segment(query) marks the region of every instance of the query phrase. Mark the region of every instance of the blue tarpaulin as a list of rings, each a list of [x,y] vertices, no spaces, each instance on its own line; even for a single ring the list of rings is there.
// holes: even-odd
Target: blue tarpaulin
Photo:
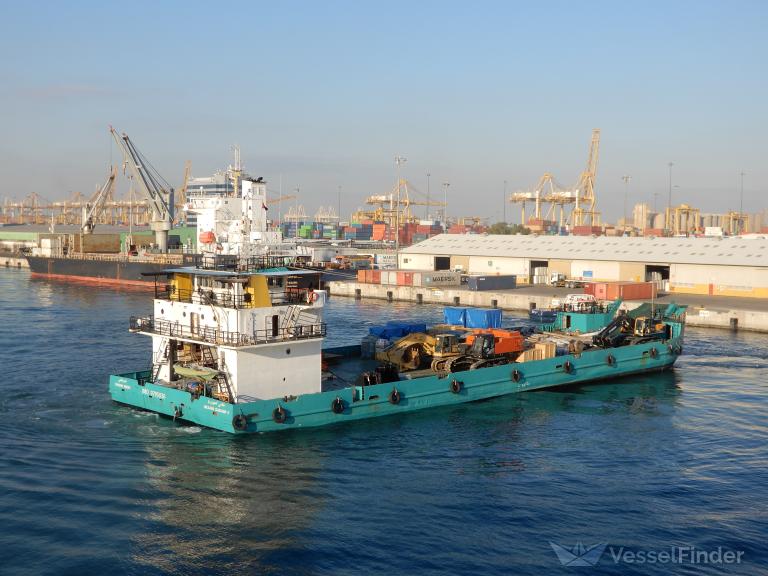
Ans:
[[[502,323],[502,313],[501,309],[491,309],[469,308],[466,311],[466,328],[500,328]]]
[[[467,308],[463,307],[444,307],[444,321],[446,324],[453,325],[466,326],[466,318]]]
[[[380,338],[390,340],[402,337],[412,333],[426,333],[426,323],[393,321],[389,321],[385,326],[375,326],[369,328],[369,333]]]

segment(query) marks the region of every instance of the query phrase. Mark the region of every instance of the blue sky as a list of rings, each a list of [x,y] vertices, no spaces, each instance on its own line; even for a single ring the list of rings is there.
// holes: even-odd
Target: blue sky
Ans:
[[[360,206],[365,195],[385,192],[395,184],[395,154],[408,158],[402,173],[424,192],[429,171],[433,194],[450,181],[449,214],[501,217],[504,180],[510,191],[532,187],[543,172],[552,172],[563,185],[574,182],[585,165],[592,128],[603,130],[597,184],[598,207],[609,221],[623,213],[623,174],[631,174],[630,200],[666,203],[668,162],[673,160],[674,202],[684,201],[711,212],[738,209],[739,172],[744,171],[744,207],[752,212],[766,208],[766,149],[768,86],[768,3],[762,2],[293,2],[12,2],[0,0],[0,197],[22,197],[34,191],[49,199],[62,199],[71,191],[91,192],[116,154],[108,133],[109,123],[128,133],[170,183],[180,184],[185,159],[192,162],[192,175],[207,175],[231,162],[230,144],[239,143],[249,172],[267,177],[276,193],[281,173],[284,194],[298,186],[308,211],[336,203],[337,186],[342,186],[344,212]],[[518,208],[507,206],[507,217],[518,221]]]

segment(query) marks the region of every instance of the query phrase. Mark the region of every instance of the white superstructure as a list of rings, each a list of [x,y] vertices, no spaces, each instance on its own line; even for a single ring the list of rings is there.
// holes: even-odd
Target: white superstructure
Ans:
[[[172,383],[183,380],[187,370],[211,371],[216,397],[232,402],[308,394],[321,391],[321,348],[325,330],[322,314],[327,293],[318,289],[319,275],[315,272],[269,268],[259,272],[245,272],[190,267],[174,270],[169,286],[157,286],[153,316],[132,319],[132,329],[151,335],[153,343],[153,373],[157,381]]]

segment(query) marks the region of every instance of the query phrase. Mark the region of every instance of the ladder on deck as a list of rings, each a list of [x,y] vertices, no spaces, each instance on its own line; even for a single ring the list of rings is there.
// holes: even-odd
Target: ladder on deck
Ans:
[[[281,332],[286,333],[293,328],[304,325],[312,325],[317,323],[317,318],[314,314],[305,312],[303,306],[294,305],[289,306],[287,314],[283,317],[283,321],[281,325]]]
[[[151,370],[152,372],[152,382],[156,382],[159,375],[159,372],[163,363],[168,360],[170,353],[170,342],[168,338],[164,338],[164,347],[161,343],[161,346],[155,353],[153,357]]]

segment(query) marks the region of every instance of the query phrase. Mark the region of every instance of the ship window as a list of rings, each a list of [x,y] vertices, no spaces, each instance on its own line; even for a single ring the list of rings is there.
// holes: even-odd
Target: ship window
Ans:
[[[161,308],[160,313],[162,315],[164,315],[164,309]]]
[[[286,349],[286,354],[289,355],[290,355],[291,351],[291,349],[289,348]]]

